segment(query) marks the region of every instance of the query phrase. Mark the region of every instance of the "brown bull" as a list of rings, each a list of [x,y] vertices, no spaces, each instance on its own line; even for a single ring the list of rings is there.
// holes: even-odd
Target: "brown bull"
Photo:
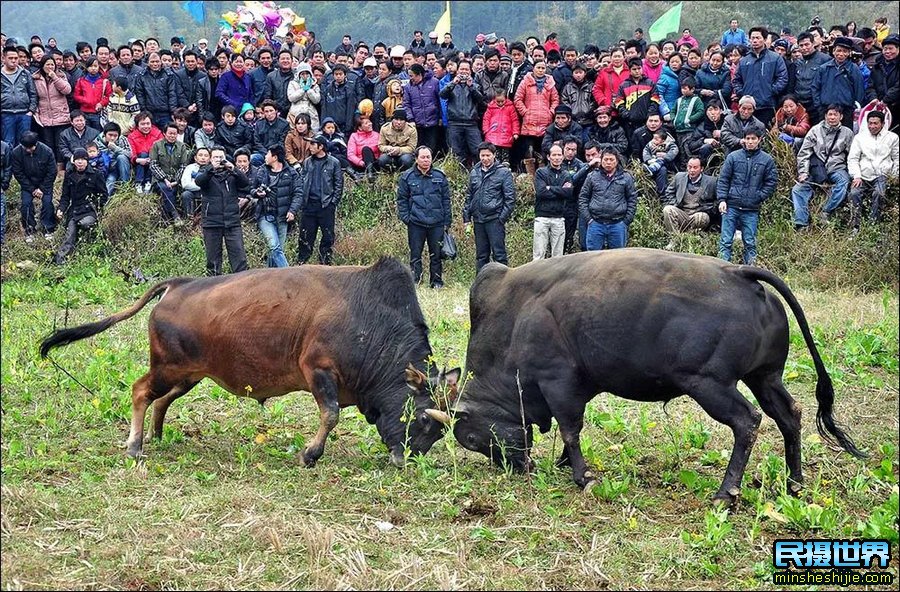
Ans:
[[[370,423],[374,423],[395,464],[402,463],[405,445],[414,453],[425,453],[444,433],[441,425],[424,412],[435,405],[429,391],[437,381],[437,370],[432,362],[427,327],[416,297],[414,282],[408,269],[396,260],[385,258],[370,267],[308,267],[255,270],[234,275],[209,278],[175,278],[155,285],[130,308],[95,323],[56,331],[41,343],[41,355],[45,358],[51,349],[97,334],[134,315],[156,296],[162,295],[149,320],[150,370],[132,386],[132,420],[126,454],[135,457],[142,453],[145,413],[153,403],[153,436],[160,439],[167,407],[207,376],[232,394],[254,398],[261,403],[269,398],[300,390],[312,392],[320,411],[320,428],[303,453],[303,462],[311,467],[323,454],[326,437],[337,423],[341,407],[356,405]],[[454,389],[459,369],[447,374],[447,383]],[[410,395],[414,401],[414,413],[404,412]],[[410,376],[427,378],[410,382]]]

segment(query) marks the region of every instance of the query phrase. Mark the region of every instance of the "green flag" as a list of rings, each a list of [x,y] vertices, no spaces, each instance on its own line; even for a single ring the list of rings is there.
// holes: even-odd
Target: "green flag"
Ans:
[[[651,42],[663,41],[669,33],[679,32],[680,28],[680,22],[683,2],[680,2],[672,7],[653,23],[649,29],[649,37]]]

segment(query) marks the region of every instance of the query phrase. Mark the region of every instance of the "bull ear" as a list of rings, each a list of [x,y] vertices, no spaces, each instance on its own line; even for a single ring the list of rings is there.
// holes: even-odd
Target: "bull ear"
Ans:
[[[443,388],[441,393],[437,394],[436,398],[439,409],[450,411],[459,395],[458,390],[458,383],[461,373],[461,369],[457,367],[449,371],[443,370],[440,375],[440,383]]]
[[[447,371],[445,370],[441,375],[442,382],[449,388],[455,389],[457,387],[459,379],[461,375],[461,368],[457,367]]]
[[[405,370],[406,382],[409,388],[414,391],[419,392],[428,379],[424,374],[419,371],[410,363]]]

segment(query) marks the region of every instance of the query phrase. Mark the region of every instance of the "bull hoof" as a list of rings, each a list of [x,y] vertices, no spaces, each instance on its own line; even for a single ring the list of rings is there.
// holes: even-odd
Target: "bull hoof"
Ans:
[[[793,497],[799,497],[803,490],[803,484],[789,479],[788,482],[788,493]]]
[[[591,496],[594,488],[598,485],[598,481],[594,479],[589,479],[585,484],[583,491],[584,496]]]
[[[304,464],[306,468],[313,468],[316,464],[322,454],[320,451],[317,455],[313,450],[305,449],[302,455],[302,459]]]
[[[130,446],[126,448],[126,457],[132,458],[136,460],[140,460],[143,456],[142,447],[139,445],[135,446]]]
[[[735,503],[737,499],[737,496],[734,496],[728,493],[720,493],[715,494],[712,498],[712,503],[715,508],[731,508]]]

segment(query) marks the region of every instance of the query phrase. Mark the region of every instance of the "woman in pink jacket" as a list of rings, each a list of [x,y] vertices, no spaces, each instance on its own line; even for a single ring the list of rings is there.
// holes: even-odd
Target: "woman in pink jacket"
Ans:
[[[63,166],[58,151],[59,136],[71,123],[70,114],[67,97],[73,90],[64,73],[57,74],[55,62],[52,55],[46,55],[40,62],[39,68],[33,75],[34,82],[38,98],[37,107],[34,117],[40,128],[39,133],[41,141],[53,150],[58,164],[58,168],[61,172]]]
[[[507,99],[506,91],[499,91],[488,105],[483,120],[483,132],[485,141],[493,144],[498,148],[497,159],[501,162],[509,163],[509,154],[514,141],[519,138],[520,128],[519,118],[513,102]]]
[[[376,162],[380,154],[379,147],[380,133],[373,130],[373,124],[370,118],[364,117],[357,121],[357,130],[350,136],[347,148],[347,157],[352,167],[359,172],[365,172],[369,181],[374,180]]]
[[[525,75],[516,92],[514,103],[516,110],[522,118],[520,137],[526,141],[533,154],[537,155],[541,154],[541,142],[547,127],[554,121],[554,111],[559,104],[559,95],[555,85],[553,77],[546,74],[546,62],[539,58],[534,65],[533,71]]]

